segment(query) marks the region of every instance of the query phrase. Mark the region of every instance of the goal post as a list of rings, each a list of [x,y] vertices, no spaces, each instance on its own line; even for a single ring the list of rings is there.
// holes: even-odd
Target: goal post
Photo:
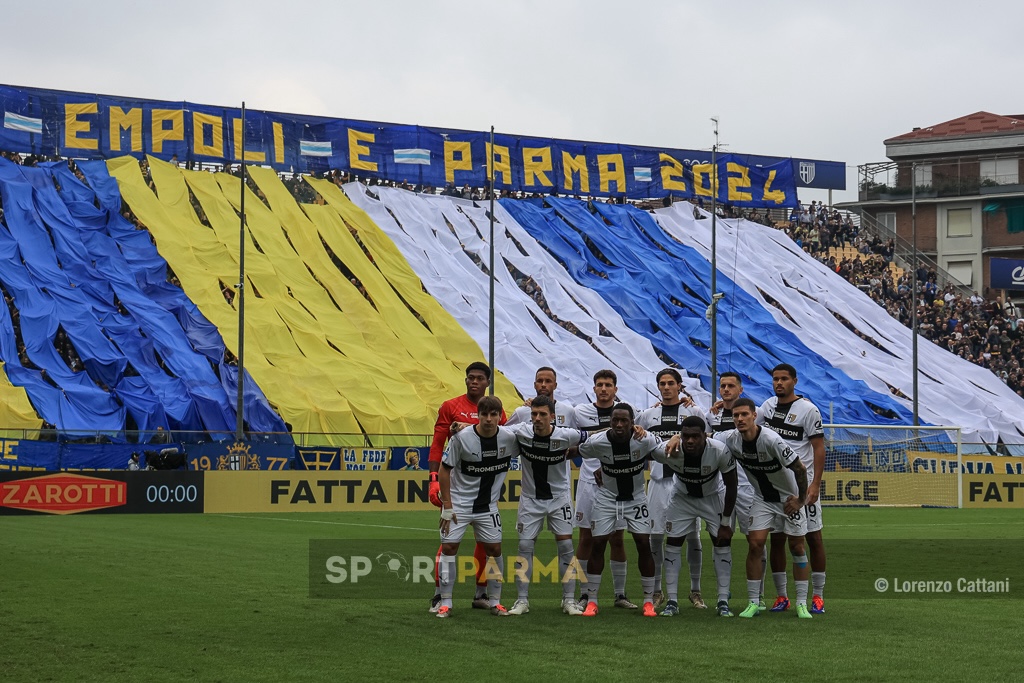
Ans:
[[[824,424],[826,459],[822,480],[820,500],[823,506],[903,507],[963,507],[962,487],[963,475],[962,430],[957,426],[899,426],[836,424]]]

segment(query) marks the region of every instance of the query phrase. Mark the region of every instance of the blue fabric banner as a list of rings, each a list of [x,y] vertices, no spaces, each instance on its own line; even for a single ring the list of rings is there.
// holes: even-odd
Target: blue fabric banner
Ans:
[[[88,177],[91,187],[80,181],[64,163],[27,167],[0,159],[0,192],[6,229],[0,226],[0,284],[16,303],[27,364],[19,353],[15,326],[7,306],[0,306],[0,359],[11,382],[24,388],[40,416],[67,434],[93,435],[98,431],[114,435],[125,430],[151,431],[159,427],[185,432],[207,433],[226,439],[234,434],[237,368],[223,364],[225,348],[218,332],[179,288],[168,284],[166,264],[145,232],[136,230],[121,214],[121,198],[115,181],[108,175],[103,162],[82,162],[79,167]],[[249,430],[285,433],[286,428],[251,377],[245,382],[244,403]],[[56,349],[66,339],[82,362],[75,366]]]
[[[995,289],[1024,290],[1024,259],[990,258],[990,286]]]
[[[0,132],[0,148],[12,151],[90,159],[149,154],[168,161],[239,163],[244,140],[246,162],[271,166],[279,171],[318,172],[337,168],[357,175],[430,186],[486,186],[491,158],[497,188],[530,193],[653,198],[670,196],[686,198],[717,196],[718,201],[739,207],[791,207],[797,204],[796,187],[845,189],[845,163],[724,153],[718,157],[717,189],[712,186],[711,154],[707,151],[671,149],[495,134],[492,151],[489,133],[247,110],[243,131],[241,109],[0,85],[0,106],[5,120]]]

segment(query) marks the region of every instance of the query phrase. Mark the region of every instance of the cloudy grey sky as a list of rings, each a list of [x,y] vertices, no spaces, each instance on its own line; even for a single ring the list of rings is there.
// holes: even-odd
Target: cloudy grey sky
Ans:
[[[1020,38],[1024,7],[1019,1],[972,2],[766,2],[556,0],[491,3],[397,0],[286,2],[208,0],[159,3],[132,1],[18,3],[3,0],[0,83],[222,105],[246,101],[249,108],[480,130],[495,126],[502,132],[691,149],[709,148],[713,142],[711,116],[720,117],[721,139],[729,151],[845,161],[849,192],[836,194],[836,201],[853,198],[857,164],[884,159],[884,138],[981,110],[1002,114],[1024,114],[1019,78],[1024,69]],[[804,202],[825,195],[806,191]]]

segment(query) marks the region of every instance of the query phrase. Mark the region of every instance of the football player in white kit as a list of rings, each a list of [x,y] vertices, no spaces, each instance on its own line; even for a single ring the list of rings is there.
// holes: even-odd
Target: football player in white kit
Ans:
[[[605,547],[620,522],[624,522],[632,535],[636,546],[644,598],[642,612],[645,617],[658,616],[653,606],[654,563],[650,547],[650,523],[644,481],[648,458],[654,453],[664,457],[666,444],[647,432],[639,439],[634,439],[634,413],[632,407],[624,403],[619,403],[612,407],[609,430],[591,436],[578,448],[581,457],[597,461],[601,469],[601,484],[594,494],[590,514],[592,546],[586,573],[589,580],[587,591],[589,600],[582,616],[591,617],[598,615],[598,597],[604,562]]]
[[[809,478],[807,502],[803,511],[807,521],[807,543],[811,568],[812,593],[810,612],[814,614],[824,614],[823,591],[825,583],[826,559],[821,530],[823,526],[822,509],[818,502],[825,461],[824,435],[820,411],[810,400],[796,394],[797,370],[790,364],[780,364],[773,369],[772,374],[775,395],[766,400],[758,410],[758,422],[778,433],[792,447],[808,470]],[[770,563],[778,597],[771,611],[785,611],[789,606],[786,569],[785,540],[782,533],[773,533],[771,539]]]
[[[566,452],[587,439],[587,433],[581,430],[553,427],[555,403],[549,395],[541,394],[532,400],[530,407],[531,422],[504,428],[515,433],[519,444],[522,478],[522,483],[517,520],[519,543],[515,571],[515,581],[517,588],[517,600],[508,612],[513,615],[521,615],[530,612],[529,590],[533,575],[533,560],[535,543],[545,523],[555,536],[559,560],[559,576],[563,583],[562,610],[567,614],[575,616],[583,613],[575,599],[576,582],[565,580],[574,557],[572,538],[573,524],[573,508],[571,498],[571,472]]]
[[[733,617],[728,605],[732,564],[731,547],[737,489],[736,463],[727,446],[717,441],[707,439],[704,418],[697,416],[687,416],[682,422],[679,436],[674,436],[665,447],[672,456],[664,460],[664,468],[672,470],[676,475],[668,479],[673,482],[665,523],[668,542],[665,553],[665,579],[668,601],[661,615],[670,617],[678,614],[678,583],[682,543],[704,519],[713,545],[713,554],[718,594],[717,612],[722,617]],[[682,444],[681,455],[676,457],[674,453],[678,442]]]
[[[756,409],[751,399],[741,398],[735,401],[732,408],[736,429],[722,434],[720,438],[743,468],[756,492],[750,511],[746,568],[749,604],[739,616],[749,618],[760,614],[759,601],[761,579],[764,569],[764,546],[770,532],[779,529],[786,535],[794,561],[794,577],[797,588],[797,615],[801,618],[811,618],[806,605],[809,569],[805,552],[806,517],[801,514],[807,495],[807,469],[789,446],[777,433],[756,424]]]
[[[581,530],[577,550],[577,558],[582,569],[586,574],[591,550],[591,523],[590,512],[593,500],[600,485],[601,469],[598,461],[585,459],[580,466],[576,495],[576,526]],[[594,374],[595,403],[582,403],[575,408],[575,426],[592,434],[609,428],[612,408],[616,405],[617,377],[613,370],[603,369]],[[626,595],[627,567],[624,539],[625,520],[619,519],[610,538],[612,575],[616,598],[614,606],[629,609],[638,609],[637,605],[631,602]],[[585,609],[588,596],[583,586],[579,606]]]
[[[481,543],[488,558],[487,579],[487,596],[491,613],[497,616],[505,616],[509,613],[500,603],[503,567],[501,518],[497,503],[512,458],[520,454],[517,438],[513,432],[499,428],[502,412],[501,400],[494,396],[483,396],[477,404],[479,424],[463,429],[451,438],[443,455],[438,475],[442,507],[439,527],[442,543],[437,572],[441,594],[441,604],[436,615],[439,619],[451,617],[453,585],[456,579],[456,558],[461,540],[468,526],[472,526],[477,540]],[[490,578],[496,572],[498,578]]]
[[[557,387],[557,375],[554,369],[545,365],[537,369],[535,375],[534,388],[537,396],[543,395],[551,397],[554,407],[554,414],[553,427],[576,428],[574,407],[569,403],[565,401],[558,402],[555,398],[554,393]],[[506,422],[507,426],[531,422],[532,418],[530,405],[523,405],[516,409]]]
[[[691,401],[684,401],[681,394],[683,390],[681,374],[673,368],[666,368],[657,373],[656,380],[661,399],[660,405],[645,410],[636,418],[636,424],[666,441],[679,432],[682,421],[690,415],[703,417],[703,411]],[[652,461],[647,493],[652,525],[651,536],[652,552],[655,564],[655,583],[654,604],[656,609],[663,605],[665,598],[662,589],[662,580],[665,551],[664,545],[666,513],[673,488],[673,473],[671,468],[665,468],[660,462]],[[707,608],[700,591],[700,579],[702,564],[702,547],[700,537],[700,522],[698,521],[687,535],[686,553],[690,574],[690,590],[689,599],[694,608]],[[674,569],[677,574],[680,568],[676,565]]]
[[[742,395],[743,389],[742,379],[737,372],[727,371],[719,375],[719,394],[721,398],[706,415],[706,421],[713,438],[735,428],[732,412],[733,403]],[[749,531],[748,521],[750,517],[750,509],[754,495],[754,490],[748,480],[742,467],[737,467],[738,487],[735,520],[740,531],[745,537]],[[758,603],[762,612],[767,609],[763,595],[763,576]],[[766,549],[765,566],[767,566],[767,551]]]

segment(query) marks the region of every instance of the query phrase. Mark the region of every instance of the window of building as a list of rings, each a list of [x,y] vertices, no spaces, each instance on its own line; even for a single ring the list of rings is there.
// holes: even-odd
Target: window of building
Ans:
[[[1018,160],[1015,158],[983,160],[980,163],[980,174],[982,183],[988,182],[1001,185],[1018,183]]]
[[[947,263],[946,270],[951,276],[966,286],[972,286],[973,272],[973,261],[952,261]]]
[[[932,184],[932,164],[917,164],[914,169],[914,180],[915,186],[920,187],[925,186],[930,187]]]
[[[972,209],[969,208],[947,209],[947,237],[969,237],[973,234],[972,227]]]
[[[896,229],[896,212],[882,212],[877,214],[877,222],[884,227],[888,232],[895,233]]]

